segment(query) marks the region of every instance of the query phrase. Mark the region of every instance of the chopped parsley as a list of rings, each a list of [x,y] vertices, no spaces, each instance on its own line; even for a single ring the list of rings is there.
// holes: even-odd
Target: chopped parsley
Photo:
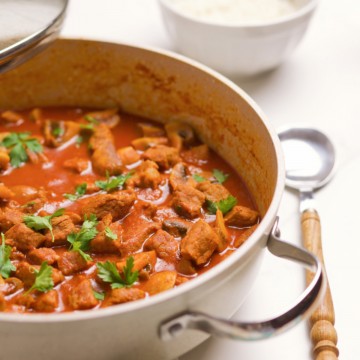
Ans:
[[[7,278],[9,277],[11,272],[16,270],[16,268],[12,263],[10,260],[11,248],[11,247],[5,244],[5,235],[2,232],[1,235],[2,242],[0,248],[0,274],[2,278]]]
[[[91,124],[95,125],[99,125],[100,123],[96,118],[90,115],[86,115],[85,114],[84,119],[87,121]]]
[[[125,183],[132,175],[133,174],[129,173],[117,176],[112,176],[110,177],[108,171],[106,174],[106,180],[101,180],[95,181],[95,185],[100,188],[100,189],[108,192],[116,189],[122,187]]]
[[[76,141],[75,139],[76,146],[80,146],[84,140],[85,139],[81,136],[77,136]]]
[[[75,190],[75,194],[64,194],[63,196],[67,199],[73,201],[75,201],[81,197],[81,196],[85,195],[87,188],[87,183],[83,183],[77,186],[76,186]]]
[[[27,162],[29,158],[26,151],[28,149],[35,153],[40,153],[43,151],[43,147],[36,138],[31,138],[31,132],[21,132],[17,133],[13,132],[7,136],[0,142],[0,146],[3,146],[10,150],[9,154],[10,158],[10,162],[13,167],[19,167],[22,163]]]
[[[192,176],[195,181],[198,182],[202,182],[208,180],[202,176],[198,174],[193,174]]]
[[[113,232],[110,228],[110,227],[107,226],[105,229],[105,236],[110,239],[113,240],[117,240],[117,234]]]
[[[111,284],[111,288],[115,289],[127,287],[131,287],[138,279],[138,271],[132,271],[134,264],[134,259],[131,255],[126,261],[126,264],[123,269],[123,275],[121,275],[117,269],[115,264],[107,260],[105,263],[97,263],[98,275],[103,281]]]
[[[24,220],[25,225],[32,229],[36,231],[47,229],[49,229],[52,237],[52,242],[54,242],[54,236],[51,221],[52,218],[61,216],[64,212],[64,209],[59,209],[56,211],[51,215],[46,216],[28,215],[24,216],[23,220]]]
[[[217,181],[217,182],[221,184],[226,181],[229,176],[229,175],[224,173],[220,170],[216,169],[214,169],[212,173],[214,177]]]
[[[39,270],[34,269],[35,275],[35,279],[34,283],[26,293],[27,294],[31,292],[33,290],[37,290],[41,292],[46,292],[53,289],[54,285],[54,283],[52,277],[52,273],[53,269],[52,267],[48,265],[46,261],[43,261]]]
[[[72,251],[77,251],[82,256],[85,261],[92,261],[92,257],[84,252],[88,251],[90,242],[98,233],[96,227],[98,223],[96,216],[93,214],[91,214],[88,219],[85,215],[85,219],[79,232],[75,233],[72,233],[67,236],[67,241],[71,244],[69,250]]]
[[[96,299],[99,300],[104,300],[105,296],[105,294],[100,292],[95,292],[97,291],[93,290],[93,294]]]
[[[64,129],[59,126],[55,126],[57,127],[53,128],[51,132],[53,136],[58,137],[62,136],[64,133]]]
[[[217,202],[208,201],[208,211],[212,214],[216,214],[217,209],[218,209],[224,214],[225,214],[231,210],[237,203],[237,199],[231,195],[228,196],[228,197],[224,199]]]

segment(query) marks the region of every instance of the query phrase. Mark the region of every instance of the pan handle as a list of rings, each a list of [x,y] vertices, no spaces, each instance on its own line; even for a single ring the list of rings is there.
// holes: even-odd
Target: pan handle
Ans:
[[[268,240],[267,245],[269,251],[276,256],[297,262],[311,270],[314,274],[313,279],[306,289],[294,305],[282,314],[274,318],[259,322],[241,322],[217,318],[203,313],[189,310],[179,314],[174,317],[163,322],[160,326],[159,331],[159,335],[162,340],[169,340],[180,335],[185,329],[194,329],[202,331],[211,335],[215,335],[219,337],[244,340],[257,340],[266,338],[279,333],[294,326],[303,318],[309,316],[316,307],[325,290],[326,285],[325,276],[320,262],[314,255],[307,251],[284,241],[280,239],[280,232],[278,228],[278,217],[276,220]]]

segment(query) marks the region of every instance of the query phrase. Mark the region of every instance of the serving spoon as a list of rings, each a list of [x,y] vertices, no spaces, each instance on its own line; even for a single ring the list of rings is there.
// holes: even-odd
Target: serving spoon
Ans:
[[[300,206],[302,235],[305,248],[316,255],[320,260],[325,270],[322,248],[320,218],[316,209],[313,194],[315,190],[325,185],[333,177],[335,166],[335,149],[329,138],[322,132],[313,128],[301,126],[293,126],[280,129],[278,133],[285,156],[286,178],[286,186],[298,190],[300,195]],[[337,334],[334,327],[335,315],[330,288],[328,282],[325,296],[320,305],[310,317],[311,334],[310,334],[313,345],[314,356],[315,360],[333,360],[338,359],[339,351],[337,347]],[[312,273],[307,271],[307,284],[312,280]]]

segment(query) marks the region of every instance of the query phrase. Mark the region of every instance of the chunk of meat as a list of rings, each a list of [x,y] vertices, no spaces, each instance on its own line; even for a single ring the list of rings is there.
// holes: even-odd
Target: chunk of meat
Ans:
[[[73,310],[83,310],[90,309],[98,305],[98,301],[95,297],[93,291],[90,280],[85,277],[80,275],[75,277],[62,285],[62,289],[64,289],[64,295],[65,301],[69,306]]]
[[[117,154],[121,161],[123,165],[129,165],[134,163],[140,160],[140,156],[137,152],[132,146],[127,146],[129,147],[124,147],[117,150]]]
[[[136,204],[134,206],[134,211],[140,212],[140,213],[148,219],[150,220],[154,218],[156,215],[158,209],[157,205],[150,202],[141,200],[137,200]]]
[[[202,220],[200,220],[194,224],[188,232],[186,236],[181,240],[181,255],[186,259],[192,260],[196,265],[203,265],[208,262],[211,256],[219,244],[219,240],[217,235],[214,231],[209,224]]]
[[[239,227],[247,227],[255,224],[258,222],[259,216],[258,212],[249,208],[242,206],[237,205],[225,216],[225,221],[226,225],[230,226]]]
[[[26,252],[39,247],[44,243],[45,239],[44,235],[33,230],[28,227],[23,223],[18,223],[10,228],[5,234],[6,239],[11,240],[13,244],[17,249],[21,251]]]
[[[5,149],[0,149],[0,171],[2,171],[8,169],[10,165],[10,157],[8,153]]]
[[[179,248],[179,242],[174,239],[170,234],[163,230],[159,229],[152,237],[147,240],[144,246],[144,250],[155,250],[158,257],[168,262],[173,262],[177,259],[177,255]]]
[[[112,223],[112,218],[110,214],[108,214],[98,223],[97,227],[98,233],[95,237],[90,243],[90,251],[96,253],[111,253],[120,254],[120,250],[122,235],[122,229],[121,225],[117,222]],[[113,239],[107,235],[106,230],[109,229],[116,237],[116,239]]]
[[[109,128],[113,128],[119,124],[121,120],[121,119],[118,113],[118,109],[116,108],[111,108],[113,109],[108,109],[96,111],[88,113],[84,116],[85,120],[88,116],[89,117],[96,120],[96,121],[109,127]]]
[[[181,161],[181,159],[179,155],[179,151],[175,148],[162,145],[158,145],[148,149],[142,154],[142,158],[153,161],[158,164],[159,168],[165,170],[169,169],[177,163]]]
[[[120,304],[145,298],[146,294],[144,291],[137,288],[121,288],[119,289],[112,289],[110,293],[106,296],[102,305],[102,307],[107,307],[113,305]]]
[[[31,287],[33,284],[35,280],[36,275],[35,270],[39,270],[41,266],[35,265],[31,265],[24,261],[18,264],[16,269],[15,276],[21,280],[24,283],[25,287]],[[52,268],[52,278],[55,286],[64,280],[64,276],[63,275],[58,269],[54,268]]]
[[[160,272],[154,273],[154,274],[150,276],[150,278],[145,284],[143,288],[146,292],[152,295],[159,293],[172,288],[175,286],[176,279],[177,275],[176,271],[162,271]]]
[[[183,237],[185,236],[192,225],[192,223],[188,221],[184,220],[180,218],[171,218],[164,220],[162,224],[162,229],[169,233],[171,235],[175,237]]]
[[[8,187],[1,183],[0,184],[0,200],[7,201],[8,201],[13,198],[14,198],[15,195],[13,191],[8,188]]]
[[[165,135],[165,131],[161,128],[152,124],[148,123],[138,123],[138,126],[141,130],[144,137],[162,137]]]
[[[4,311],[6,308],[6,301],[5,296],[0,290],[0,312]]]
[[[193,130],[190,125],[183,122],[178,121],[174,121],[165,125],[165,129],[168,137],[172,146],[179,150],[185,145],[191,145],[195,140],[195,135]]]
[[[0,282],[0,293],[2,293],[5,295],[9,295],[13,294],[24,287],[24,286],[23,282],[19,279],[15,277],[10,277]]]
[[[87,261],[81,256],[79,252],[75,251],[67,251],[63,253],[62,254],[57,261],[58,267],[61,272],[66,276],[75,274],[76,273],[87,269],[92,265],[92,261]]]
[[[81,174],[83,172],[89,168],[89,162],[87,159],[83,158],[76,157],[74,158],[68,159],[64,161],[63,165],[65,169],[73,171],[73,172]]]
[[[59,299],[58,292],[55,290],[51,290],[49,291],[41,294],[35,301],[32,306],[32,308],[38,312],[54,312],[55,310],[59,305]]]
[[[40,189],[31,186],[23,185],[14,185],[16,186],[11,186],[11,190],[14,194],[14,200],[18,201],[19,203],[24,204],[33,200],[38,199],[44,200],[44,203],[47,199],[46,195],[46,191],[42,188],[38,188]]]
[[[173,168],[170,175],[169,179],[170,185],[173,190],[176,190],[179,185],[188,185],[194,187],[195,187],[197,183],[196,182],[192,177],[190,172],[185,164],[181,162],[178,162]]]
[[[151,188],[155,189],[162,181],[162,177],[158,170],[158,165],[154,162],[147,160],[142,163],[136,170],[136,173],[127,181],[127,185],[130,187]]]
[[[89,216],[89,215],[93,214],[98,218],[96,219],[101,219],[108,214],[112,214],[111,215],[114,221],[121,219],[127,214],[134,203],[136,197],[134,192],[130,190],[123,190],[115,193],[107,194],[100,194],[89,197],[79,202],[81,205],[81,211],[83,216],[85,215]]]
[[[94,170],[101,175],[106,175],[107,173],[110,175],[115,175],[120,174],[122,170],[121,161],[116,152],[113,135],[108,127],[103,124],[94,127],[94,131],[89,141],[89,145],[93,152],[91,156],[92,165]]]
[[[227,230],[225,224],[223,214],[218,208],[216,212],[215,230],[218,236],[219,242],[217,245],[217,251],[220,252],[224,251],[228,245],[230,238]]]
[[[1,232],[5,232],[15,225],[19,224],[23,221],[23,217],[24,215],[21,211],[7,207],[3,208],[0,208],[0,228]]]
[[[208,147],[205,143],[201,145],[193,147],[190,149],[183,152],[182,153],[182,158],[187,162],[192,164],[201,165],[207,162],[209,158],[209,154],[210,152]]]
[[[131,144],[136,150],[144,151],[154,146],[159,145],[165,145],[168,143],[168,139],[165,137],[141,137],[143,138],[138,138],[132,141]]]
[[[197,189],[202,192],[205,196],[207,201],[216,202],[218,202],[225,199],[229,196],[231,195],[227,189],[222,185],[220,184],[212,183],[209,181],[204,181],[197,184]]]
[[[235,247],[239,247],[241,245],[248,239],[257,228],[258,226],[258,224],[257,224],[245,229],[240,235],[235,238],[234,245]]]
[[[205,201],[205,195],[201,191],[197,190],[191,186],[187,185],[179,185],[175,191],[173,197],[172,201],[172,205],[174,209],[178,214],[187,218],[193,219],[201,215],[201,208]]]
[[[16,112],[11,110],[8,110],[1,113],[1,118],[7,122],[7,123],[18,124],[24,121],[24,119],[22,115]]]
[[[76,227],[68,215],[60,215],[62,216],[55,217],[51,219],[52,229],[54,240],[53,242],[50,230],[46,230],[44,234],[46,238],[44,246],[48,247],[64,245],[68,244],[67,240],[67,236],[72,233],[77,231]]]
[[[45,261],[50,265],[54,264],[58,259],[59,257],[55,251],[53,249],[49,248],[37,248],[39,249],[34,249],[30,251],[27,255],[27,257],[31,264],[38,265],[40,265]]]

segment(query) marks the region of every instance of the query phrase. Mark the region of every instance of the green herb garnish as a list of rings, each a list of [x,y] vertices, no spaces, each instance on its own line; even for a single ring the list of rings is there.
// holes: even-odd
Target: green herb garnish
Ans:
[[[129,173],[122,175],[116,176],[112,176],[110,177],[108,172],[106,172],[106,180],[101,180],[95,181],[95,185],[100,188],[100,189],[108,192],[109,191],[114,190],[123,186],[125,183],[132,175],[133,174]]]
[[[7,278],[9,277],[11,272],[16,270],[16,268],[12,263],[10,260],[11,251],[11,247],[5,244],[5,236],[2,232],[1,234],[2,244],[1,243],[0,250],[0,274],[3,278]]]
[[[28,149],[35,153],[39,153],[43,151],[43,147],[36,138],[30,138],[31,132],[21,132],[17,133],[13,132],[7,136],[0,142],[0,146],[4,146],[8,149],[11,149],[9,154],[10,158],[10,162],[13,167],[19,167],[23,163],[28,161],[28,156],[25,149]]]
[[[88,251],[90,242],[98,233],[96,227],[98,223],[96,216],[93,214],[89,215],[89,219],[85,215],[85,219],[79,232],[75,233],[72,233],[67,236],[67,240],[71,245],[69,249],[71,251],[78,251],[85,261],[92,261],[92,257],[84,252]]]
[[[99,300],[104,300],[105,296],[105,294],[100,292],[95,292],[97,291],[93,290],[93,294],[96,299]]]
[[[208,201],[208,211],[212,214],[216,214],[217,209],[218,209],[224,214],[225,214],[231,210],[237,203],[237,199],[231,195],[228,196],[228,197],[224,199],[217,202]]]
[[[85,139],[81,136],[77,136],[76,141],[75,139],[76,146],[80,146],[84,140]]]
[[[52,237],[52,242],[54,242],[54,236],[51,221],[52,218],[61,216],[64,212],[64,209],[59,209],[56,211],[51,215],[46,216],[28,215],[24,216],[23,220],[24,220],[25,225],[32,229],[36,231],[47,229],[49,229]]]
[[[110,239],[113,240],[117,240],[117,234],[115,233],[107,226],[105,229],[105,236]]]
[[[85,114],[84,119],[87,121],[91,124],[98,125],[101,123],[94,117],[90,115],[86,115]]]
[[[75,190],[75,194],[64,194],[63,196],[67,199],[73,201],[75,201],[81,197],[81,196],[85,195],[87,188],[87,183],[83,183],[77,186],[76,186]]]
[[[56,137],[62,136],[64,133],[64,129],[59,126],[58,126],[52,129],[52,135],[54,135]]]
[[[195,181],[198,182],[202,182],[208,180],[202,176],[198,174],[193,174],[192,176]]]
[[[131,255],[126,261],[126,264],[123,269],[123,277],[118,271],[115,264],[107,260],[105,263],[97,263],[98,275],[101,279],[105,282],[111,283],[111,288],[114,289],[127,287],[131,287],[138,279],[138,271],[132,271],[134,264],[134,259]]]
[[[52,274],[53,268],[47,264],[46,260],[44,263],[43,261],[39,270],[34,269],[35,275],[35,279],[34,283],[26,293],[27,294],[31,292],[33,290],[37,290],[41,292],[46,292],[53,289],[54,285],[53,279],[52,278]]]
[[[215,178],[217,181],[217,182],[221,184],[226,181],[229,176],[229,175],[224,173],[220,170],[216,169],[214,169],[212,173]]]

